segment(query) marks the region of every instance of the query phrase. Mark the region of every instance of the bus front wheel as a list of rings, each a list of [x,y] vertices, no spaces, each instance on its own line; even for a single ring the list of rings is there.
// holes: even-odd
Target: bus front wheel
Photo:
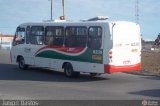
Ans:
[[[73,68],[71,64],[70,63],[66,63],[64,67],[64,72],[67,78],[68,77],[78,77],[80,73],[81,72],[77,72],[73,71]]]
[[[24,70],[28,68],[28,65],[25,64],[25,61],[23,57],[19,57],[18,62],[19,68]]]

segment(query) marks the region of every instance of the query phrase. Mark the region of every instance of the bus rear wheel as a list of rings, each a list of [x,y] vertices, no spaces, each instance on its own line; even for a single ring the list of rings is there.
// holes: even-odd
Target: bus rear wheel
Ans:
[[[25,64],[25,61],[23,57],[19,57],[18,62],[18,64],[19,68],[24,70],[28,68],[28,65]]]
[[[69,78],[74,77],[78,77],[80,74],[80,72],[75,72],[73,69],[72,65],[70,63],[66,63],[64,67],[64,72],[66,76],[67,77],[71,77]]]

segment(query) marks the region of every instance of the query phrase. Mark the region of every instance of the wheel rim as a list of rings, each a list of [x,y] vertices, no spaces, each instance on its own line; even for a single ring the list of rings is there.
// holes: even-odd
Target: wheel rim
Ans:
[[[67,67],[66,70],[66,74],[67,76],[71,76],[72,72],[72,69],[69,67]]]

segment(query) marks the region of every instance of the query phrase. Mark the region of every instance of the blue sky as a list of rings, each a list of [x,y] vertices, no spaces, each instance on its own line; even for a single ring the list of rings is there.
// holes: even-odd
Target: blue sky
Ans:
[[[66,7],[66,18],[69,20],[74,20],[87,19],[96,16],[101,15],[110,17],[110,20],[120,20],[131,21],[135,22],[135,1],[137,0],[65,0]],[[0,31],[4,34],[12,34],[12,36],[15,32],[16,27],[20,24],[26,22],[42,22],[42,20],[49,20],[50,18],[50,1],[46,0],[0,0]],[[155,39],[160,32],[160,0],[139,0],[140,12],[139,11],[140,17],[140,21],[141,31],[143,39],[148,40],[155,40]],[[57,19],[62,15],[62,11],[61,0],[53,0],[53,19]]]

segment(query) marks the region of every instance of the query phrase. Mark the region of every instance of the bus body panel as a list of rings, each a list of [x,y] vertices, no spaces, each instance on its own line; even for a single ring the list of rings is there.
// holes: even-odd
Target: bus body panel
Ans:
[[[110,29],[110,25],[108,22],[105,26],[104,39],[103,37],[104,45],[103,52],[104,50],[103,57],[103,64],[109,64],[110,62],[109,56],[109,52],[112,48],[113,46],[112,33]],[[104,72],[105,74],[105,69]]]
[[[138,25],[135,23],[128,22],[122,21],[118,21],[120,22],[114,22],[110,23],[110,27],[112,34],[113,43],[113,47],[110,51],[111,59],[110,57],[110,62],[109,64],[105,64],[105,71],[106,73],[110,73],[126,71],[137,71],[141,69],[141,37],[139,25]]]
[[[92,53],[96,51],[88,49],[90,50],[84,48],[84,50],[79,53],[75,54],[75,50],[76,52],[77,48],[68,48],[68,46],[66,51],[64,51],[66,47],[56,47],[56,48],[49,46],[50,47],[44,46],[38,49],[34,48],[34,54],[32,54],[34,59],[35,63],[36,66],[47,67],[49,67],[54,68],[59,70],[63,68],[62,67],[63,63],[68,62],[72,64],[74,69],[74,71],[81,72],[92,72],[96,73],[96,72],[100,73],[104,73],[104,68],[102,63],[103,61],[102,57],[103,57],[101,53],[101,57],[99,61],[98,59],[100,58],[96,57],[91,57],[95,54]],[[94,58],[98,60],[91,59]],[[66,53],[68,51],[70,52]],[[103,51],[100,52],[103,53]],[[33,49],[32,47],[31,50]],[[97,49],[96,52],[98,51]],[[73,52],[74,54],[71,53]],[[68,50],[72,50],[70,51]]]
[[[26,65],[33,65],[43,67],[51,68],[55,69],[62,70],[62,67],[65,62],[68,62],[72,64],[74,71],[78,72],[97,73],[108,73],[119,72],[135,70],[140,70],[141,65],[140,58],[141,43],[140,36],[140,31],[139,26],[133,23],[127,22],[109,22],[103,21],[101,22],[76,22],[44,23],[28,23],[22,24],[18,27],[22,27],[27,28],[27,26],[43,26],[44,28],[47,26],[62,26],[65,28],[68,26],[84,26],[88,29],[92,26],[97,26],[102,28],[102,43],[101,48],[97,49],[91,49],[86,46],[85,48],[77,47],[56,46],[42,45],[24,44],[20,44],[12,47],[11,52],[12,63],[16,63],[17,61],[17,57],[20,56],[24,57]],[[110,52],[112,53],[111,55],[110,57]]]

